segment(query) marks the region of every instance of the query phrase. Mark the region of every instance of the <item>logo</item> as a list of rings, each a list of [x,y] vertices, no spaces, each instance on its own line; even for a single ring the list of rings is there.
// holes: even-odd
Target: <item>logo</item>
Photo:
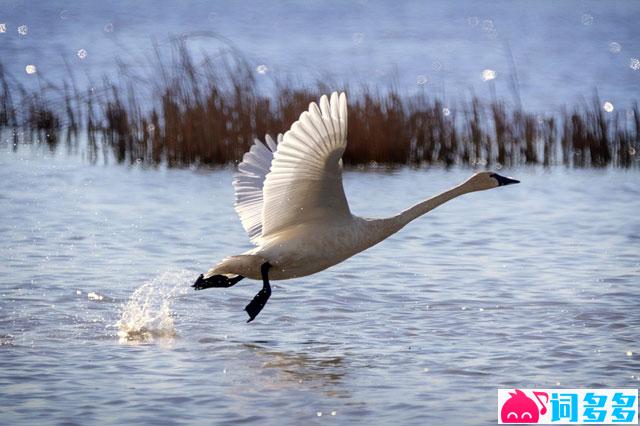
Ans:
[[[498,424],[608,424],[619,425],[638,424],[638,389],[498,389]]]

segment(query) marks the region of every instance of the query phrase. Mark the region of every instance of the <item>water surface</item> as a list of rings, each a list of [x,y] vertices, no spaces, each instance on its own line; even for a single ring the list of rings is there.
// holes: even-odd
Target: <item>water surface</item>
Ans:
[[[195,277],[223,256],[242,252],[250,246],[232,207],[231,170],[195,171],[95,166],[26,149],[13,153],[4,148],[0,153],[0,365],[0,400],[4,409],[0,423],[16,425],[37,423],[96,424],[310,423],[433,424],[495,424],[497,387],[638,387],[640,382],[640,323],[638,285],[640,266],[640,197],[637,171],[551,169],[502,170],[523,180],[521,185],[464,196],[430,213],[385,242],[333,268],[310,277],[275,283],[272,299],[255,322],[246,325],[244,308],[262,284],[246,280],[232,288],[193,292],[189,287]],[[472,170],[434,170],[350,171],[345,174],[346,191],[354,212],[374,216],[392,213],[465,179]],[[121,333],[134,330],[140,332],[124,340]]]

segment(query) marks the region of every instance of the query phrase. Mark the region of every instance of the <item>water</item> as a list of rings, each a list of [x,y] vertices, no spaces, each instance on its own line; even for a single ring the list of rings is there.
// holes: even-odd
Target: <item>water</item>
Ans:
[[[306,83],[320,80],[335,87],[342,81],[387,86],[392,82],[403,92],[423,91],[442,97],[453,106],[458,98],[468,98],[471,92],[483,98],[489,97],[491,87],[511,101],[509,82],[511,70],[507,45],[512,53],[524,107],[535,112],[554,112],[564,104],[575,104],[583,97],[590,98],[595,90],[619,110],[626,108],[639,96],[640,72],[636,63],[640,57],[640,5],[634,1],[616,0],[603,2],[594,0],[542,1],[537,2],[504,0],[491,2],[463,1],[407,1],[396,4],[374,0],[305,2],[304,6],[291,1],[214,2],[128,1],[80,2],[0,0],[0,24],[5,24],[6,32],[0,32],[0,55],[7,71],[33,88],[46,87],[48,81],[57,83],[73,69],[78,82],[85,82],[87,76],[97,85],[103,73],[112,77],[116,71],[115,56],[135,68],[143,67],[153,53],[151,39],[155,40],[164,53],[169,49],[169,36],[186,36],[194,53],[206,52],[213,54],[229,44],[205,35],[215,31],[246,55],[255,68],[258,82],[267,86],[275,75]],[[497,78],[490,83],[482,81],[482,72],[487,69],[497,72]],[[26,65],[36,65],[37,75],[26,75]],[[19,35],[18,28],[24,25],[29,29],[26,35]],[[135,84],[139,89],[146,82],[137,78]],[[151,75],[157,80],[158,70],[153,68]]]
[[[1,424],[211,424],[215,423],[320,424],[328,422],[382,424],[495,424],[497,387],[640,387],[640,317],[638,288],[640,235],[638,172],[614,170],[526,169],[501,171],[522,180],[520,185],[469,195],[446,204],[374,248],[318,275],[275,283],[271,300],[257,319],[248,325],[243,309],[262,284],[246,280],[231,288],[194,292],[189,287],[196,276],[222,257],[250,247],[232,207],[231,169],[203,171],[90,166],[77,157],[51,156],[41,150],[21,147],[16,154],[4,147],[0,152],[0,374]],[[354,213],[373,215],[390,214],[465,179],[472,170],[432,170],[350,171],[345,174],[346,191]]]

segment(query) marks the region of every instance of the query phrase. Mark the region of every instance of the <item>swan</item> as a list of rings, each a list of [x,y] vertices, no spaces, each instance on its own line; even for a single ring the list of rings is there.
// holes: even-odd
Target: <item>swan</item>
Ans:
[[[308,108],[284,135],[277,135],[277,143],[267,134],[264,143],[256,139],[250,149],[243,157],[233,181],[235,192],[235,209],[251,241],[256,247],[242,254],[224,258],[205,274],[200,275],[192,286],[196,290],[231,287],[244,278],[262,280],[263,287],[245,308],[249,316],[248,322],[253,321],[265,305],[271,294],[270,280],[283,280],[307,276],[331,267],[384,240],[414,220],[446,202],[464,194],[519,183],[519,181],[490,172],[478,172],[463,183],[411,207],[392,217],[372,219],[356,216],[351,213],[342,184],[342,158],[347,142],[347,101],[345,93],[333,92],[330,97],[322,96],[318,104],[312,102]]]

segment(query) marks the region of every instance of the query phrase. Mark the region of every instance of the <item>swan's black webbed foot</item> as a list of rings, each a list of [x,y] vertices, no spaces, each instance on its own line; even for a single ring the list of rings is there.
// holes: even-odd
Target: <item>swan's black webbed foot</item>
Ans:
[[[267,261],[261,267],[261,271],[263,282],[263,288],[256,295],[253,299],[245,308],[245,310],[248,314],[250,318],[246,323],[253,321],[258,314],[259,314],[266,304],[271,294],[271,289],[270,284],[268,278],[268,271],[271,266]]]
[[[201,274],[192,286],[196,290],[201,290],[209,288],[227,288],[233,286],[245,277],[239,275],[233,278],[230,278],[224,275],[215,275],[205,279],[203,275]]]

